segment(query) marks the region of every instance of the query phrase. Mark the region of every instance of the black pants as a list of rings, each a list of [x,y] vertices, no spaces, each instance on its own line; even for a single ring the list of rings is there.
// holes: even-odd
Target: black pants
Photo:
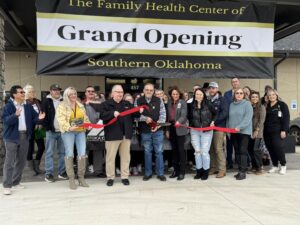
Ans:
[[[239,172],[246,172],[247,168],[247,164],[248,148],[248,144],[250,136],[250,135],[243,134],[237,133],[233,133],[235,134],[231,134],[231,139],[234,149],[235,149],[236,157],[237,165],[238,163]]]
[[[137,167],[139,164],[143,164],[144,158],[144,152],[142,151],[136,150],[138,151],[131,151],[130,167]]]
[[[226,150],[227,156],[226,154],[227,165],[229,166],[233,166],[233,144],[231,138],[228,138],[227,134],[226,137]]]
[[[257,169],[261,169],[262,165],[263,167],[262,160],[263,153],[259,148],[260,144],[262,140],[262,138],[257,138],[253,139],[251,138],[249,139],[248,150],[249,154],[251,158],[252,168]]]
[[[176,132],[176,128],[174,126],[170,126],[170,140],[172,148],[172,159],[175,172],[179,174],[185,174],[186,159],[186,155],[184,147],[185,139],[185,135],[181,136],[177,136]]]
[[[35,159],[37,160],[41,160],[43,154],[45,149],[45,144],[44,139],[39,139],[35,140],[34,135],[34,133],[31,137],[31,139],[29,141],[29,146],[27,156],[27,160],[33,160],[34,148],[34,142],[36,142],[38,148]]]
[[[286,165],[285,153],[284,148],[284,138],[283,140],[280,136],[280,131],[277,132],[270,132],[272,133],[266,132],[264,134],[264,138],[265,144],[268,150],[274,167],[278,167],[278,162],[280,162],[281,167]]]

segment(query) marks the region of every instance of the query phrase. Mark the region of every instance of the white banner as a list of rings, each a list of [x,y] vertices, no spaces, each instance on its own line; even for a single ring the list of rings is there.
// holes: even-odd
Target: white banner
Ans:
[[[273,53],[273,37],[274,31],[273,27],[268,24],[263,25],[255,23],[221,22],[211,22],[191,21],[195,23],[184,25],[182,21],[177,20],[179,24],[151,24],[151,20],[148,18],[145,24],[142,19],[137,23],[124,22],[92,21],[73,19],[43,18],[37,18],[38,44],[38,50],[56,51],[89,52],[102,53],[107,52],[133,54],[152,54],[173,55],[202,55],[201,52],[206,55],[221,56],[231,55],[232,56],[250,56],[272,57]],[[172,21],[176,23],[176,19]]]

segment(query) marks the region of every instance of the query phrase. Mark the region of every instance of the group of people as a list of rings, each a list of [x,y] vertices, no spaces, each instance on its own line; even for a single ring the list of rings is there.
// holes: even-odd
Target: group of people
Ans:
[[[185,178],[187,160],[186,155],[185,143],[189,138],[194,151],[194,157],[196,172],[194,179],[208,180],[209,175],[216,174],[216,178],[223,178],[226,174],[226,170],[233,167],[233,154],[238,167],[238,172],[234,177],[238,180],[246,179],[246,173],[264,174],[261,147],[264,143],[271,157],[272,167],[268,172],[286,174],[286,166],[284,142],[288,132],[290,119],[288,107],[279,97],[277,91],[267,85],[264,96],[260,98],[260,93],[247,87],[242,88],[238,77],[231,80],[232,89],[222,95],[217,82],[210,82],[203,88],[196,84],[193,88],[193,97],[181,92],[177,86],[168,87],[168,96],[161,90],[156,90],[154,85],[150,83],[144,85],[143,93],[134,96],[125,93],[121,85],[114,85],[107,100],[95,99],[95,90],[93,86],[88,86],[85,91],[85,99],[80,102],[74,87],[67,87],[61,97],[61,87],[56,84],[50,85],[50,93],[43,102],[36,99],[34,93],[34,88],[28,84],[23,88],[18,85],[11,87],[10,98],[4,108],[2,116],[4,127],[3,137],[6,149],[6,155],[3,172],[3,180],[4,194],[9,195],[13,189],[24,188],[20,183],[26,160],[32,160],[33,169],[37,174],[45,172],[45,181],[54,182],[53,152],[58,149],[58,179],[69,179],[69,189],[77,189],[75,177],[78,176],[78,184],[83,187],[89,187],[85,179],[86,163],[93,164],[94,170],[99,176],[107,178],[106,186],[113,186],[116,172],[116,157],[118,152],[120,157],[120,170],[121,180],[124,185],[130,185],[130,160],[135,158],[130,149],[131,143],[136,125],[144,151],[144,173],[143,180],[147,181],[153,177],[153,152],[155,156],[155,171],[157,178],[161,181],[166,181],[164,165],[164,138],[167,137],[170,141],[172,149],[170,158],[174,169],[169,178],[175,178],[179,181]],[[96,124],[103,120],[105,141],[90,141],[87,137],[90,128],[83,124]],[[45,171],[40,169],[40,162],[45,148]],[[36,142],[38,149],[35,159],[33,159],[34,142]],[[122,113],[132,109],[132,113]],[[211,129],[216,127],[220,129],[215,130]],[[252,169],[248,168],[251,163]],[[105,172],[103,167],[105,163]]]

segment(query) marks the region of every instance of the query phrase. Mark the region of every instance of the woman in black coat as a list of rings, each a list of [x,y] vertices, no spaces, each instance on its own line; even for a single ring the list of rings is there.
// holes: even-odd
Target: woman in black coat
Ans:
[[[290,117],[289,110],[287,104],[279,99],[277,91],[272,89],[267,92],[268,99],[269,101],[266,108],[266,117],[264,125],[264,138],[266,146],[270,154],[273,166],[269,172],[269,173],[273,173],[278,172],[282,175],[286,173],[286,166],[285,151],[284,140],[288,134]],[[280,162],[280,167],[278,166]]]

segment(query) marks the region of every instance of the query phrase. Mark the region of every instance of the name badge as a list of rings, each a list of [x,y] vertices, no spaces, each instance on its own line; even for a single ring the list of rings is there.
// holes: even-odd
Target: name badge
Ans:
[[[278,117],[281,118],[282,116],[282,111],[278,111]]]
[[[178,103],[177,108],[180,109],[181,107],[181,103]]]

